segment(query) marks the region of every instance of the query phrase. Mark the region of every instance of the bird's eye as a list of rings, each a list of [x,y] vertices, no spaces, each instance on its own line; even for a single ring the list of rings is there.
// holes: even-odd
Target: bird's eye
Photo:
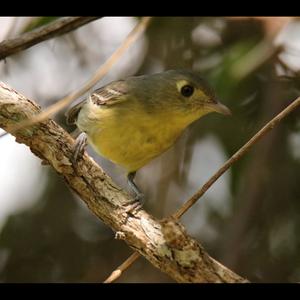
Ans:
[[[181,94],[186,97],[190,97],[193,93],[194,91],[194,87],[190,85],[186,85],[182,87],[181,90]]]

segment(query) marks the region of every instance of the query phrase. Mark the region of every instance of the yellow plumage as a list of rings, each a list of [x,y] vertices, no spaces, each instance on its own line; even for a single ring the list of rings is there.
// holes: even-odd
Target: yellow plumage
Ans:
[[[141,198],[141,193],[133,181],[135,172],[151,160],[165,151],[174,144],[177,139],[187,126],[207,113],[214,111],[226,114],[230,113],[227,107],[216,101],[214,93],[198,75],[191,71],[177,70],[172,70],[165,72],[145,76],[133,77],[111,83],[95,91],[84,101],[73,107],[67,114],[68,123],[75,124],[85,133],[88,141],[93,147],[96,152],[126,169],[128,173],[128,182],[138,198]],[[75,157],[81,151],[85,140],[80,136],[76,142]]]
[[[88,127],[88,141],[98,153],[124,168],[129,172],[136,171],[146,164],[151,160],[171,147],[186,127],[193,121],[193,115],[180,116],[175,112],[164,111],[154,114],[146,114],[142,107],[137,105],[133,113],[126,104],[122,104],[122,107],[101,108],[90,102],[82,110],[78,118],[77,124],[79,128],[83,128]],[[86,121],[91,119],[96,121]]]

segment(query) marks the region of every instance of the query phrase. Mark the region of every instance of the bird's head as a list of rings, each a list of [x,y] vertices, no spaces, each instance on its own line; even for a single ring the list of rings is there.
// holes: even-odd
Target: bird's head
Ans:
[[[180,110],[183,114],[190,115],[192,118],[197,119],[206,114],[212,112],[217,112],[226,115],[231,115],[231,111],[224,105],[219,102],[213,90],[204,79],[202,79],[196,72],[185,70],[171,70],[163,73],[161,79],[165,84],[160,85],[163,90],[163,86],[167,90],[162,92],[168,95],[167,97],[172,105],[176,110]]]

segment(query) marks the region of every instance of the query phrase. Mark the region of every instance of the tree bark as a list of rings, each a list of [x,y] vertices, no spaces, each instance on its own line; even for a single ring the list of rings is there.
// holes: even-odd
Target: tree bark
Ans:
[[[116,232],[116,238],[122,239],[132,248],[140,253],[156,267],[178,282],[192,282],[196,283],[213,282],[225,282],[230,283],[249,282],[222,265],[209,256],[198,242],[188,236],[183,226],[176,219],[169,218],[158,220],[143,210],[131,214],[128,210],[132,201],[129,195],[116,186],[113,182],[86,152],[75,167],[71,162],[72,152],[74,141],[70,135],[51,119],[20,130],[15,133],[16,141],[27,145],[33,153],[56,170],[65,180],[68,186],[77,193],[93,213]],[[39,106],[0,81],[0,126],[7,131],[19,122],[40,112]]]

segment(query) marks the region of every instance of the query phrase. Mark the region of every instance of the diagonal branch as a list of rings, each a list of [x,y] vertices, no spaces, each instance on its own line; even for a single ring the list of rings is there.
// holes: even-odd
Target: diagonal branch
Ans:
[[[54,170],[64,178],[68,186],[76,192],[94,214],[107,225],[117,232],[116,236],[122,239],[132,248],[147,259],[156,267],[178,282],[247,282],[247,281],[211,258],[205,251],[202,246],[189,236],[182,225],[172,218],[162,220],[158,220],[143,210],[133,214],[128,212],[128,206],[133,201],[125,192],[118,188],[96,163],[85,153],[76,166],[71,164],[72,150],[75,142],[67,132],[52,120],[46,120],[30,127],[24,128],[14,133],[17,142],[26,144],[34,154],[50,165]],[[39,106],[0,81],[0,126],[6,130],[22,120],[30,118],[41,110]]]
[[[59,36],[74,30],[84,25],[102,17],[64,17],[52,22],[47,25],[41,27],[29,32],[25,33],[20,36],[13,39],[4,40],[4,41],[0,43],[0,60],[5,58],[16,53],[31,47],[39,43],[57,36]]]

